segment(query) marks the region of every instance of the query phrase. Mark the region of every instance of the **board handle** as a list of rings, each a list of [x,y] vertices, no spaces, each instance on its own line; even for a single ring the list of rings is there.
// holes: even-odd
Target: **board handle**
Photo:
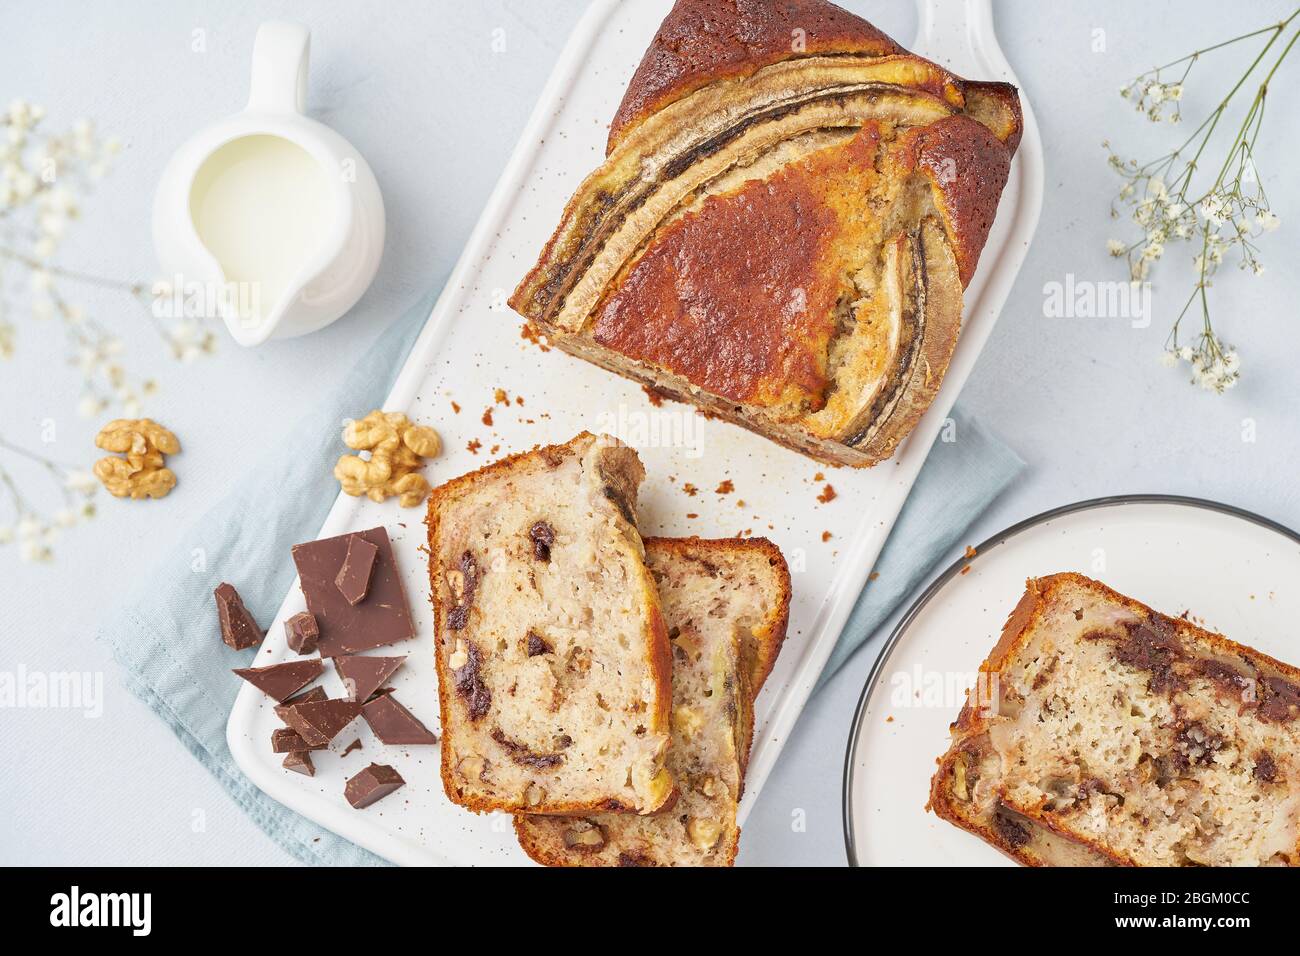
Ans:
[[[994,28],[991,0],[917,0],[918,30],[910,50],[934,60],[958,75],[986,80],[1011,80],[1011,70],[999,45]]]
[[[249,99],[247,107],[249,111],[276,113],[305,113],[310,43],[310,32],[303,25],[282,21],[266,21],[259,26],[253,49]]]

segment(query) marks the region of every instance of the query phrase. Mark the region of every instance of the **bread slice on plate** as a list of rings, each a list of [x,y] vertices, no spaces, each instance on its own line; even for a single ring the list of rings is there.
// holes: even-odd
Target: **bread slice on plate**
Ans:
[[[991,228],[1022,128],[1019,95],[1008,84],[970,82],[906,51],[865,21],[823,0],[786,0],[776,3],[677,0],[634,74],[612,126],[606,159],[579,187],[535,265],[510,298],[511,306],[559,348],[823,461],[861,466],[887,459],[932,402],[946,371],[961,327],[962,299]]]
[[[672,778],[664,764],[669,741],[670,649],[654,581],[643,560],[643,546],[635,525],[636,496],[645,472],[634,450],[613,439],[584,433],[567,443],[512,456],[434,489],[429,502],[427,524],[442,729],[442,779],[449,799],[470,809],[559,813],[602,811],[649,813],[662,808],[675,794]]]
[[[656,579],[673,648],[673,735],[667,761],[682,794],[672,807],[656,815],[598,814],[568,817],[517,815],[514,823],[522,847],[535,861],[552,866],[730,866],[735,858],[739,835],[736,814],[753,731],[752,701],[772,668],[785,636],[791,590],[788,568],[778,548],[766,539],[656,539],[646,540],[647,561]]]
[[[1089,578],[1069,573],[1030,580],[952,730],[952,743],[931,783],[930,806],[939,816],[975,834],[1022,863],[1033,865],[1221,866],[1226,865],[1300,865],[1300,670],[1179,618],[1168,617]]]

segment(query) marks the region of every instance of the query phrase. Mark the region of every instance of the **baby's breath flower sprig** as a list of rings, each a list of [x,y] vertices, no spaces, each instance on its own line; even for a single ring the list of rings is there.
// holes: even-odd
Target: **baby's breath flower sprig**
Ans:
[[[0,545],[17,543],[21,560],[31,563],[50,562],[53,557],[53,546],[61,531],[93,518],[96,513],[94,496],[100,484],[94,475],[11,443],[0,436],[0,452],[7,456],[22,458],[36,464],[55,485],[59,493],[60,506],[51,512],[44,511],[32,504],[19,488],[16,480],[0,458],[0,489],[10,501],[9,517],[0,516]]]
[[[72,224],[80,219],[82,201],[110,171],[112,159],[123,149],[119,140],[98,137],[93,124],[83,119],[64,134],[46,130],[44,108],[16,99],[0,115],[0,360],[14,357],[20,333],[8,291],[25,287],[30,303],[25,315],[37,324],[56,318],[62,327],[70,364],[80,372],[84,390],[77,410],[88,418],[116,405],[126,417],[138,417],[142,400],[157,388],[153,380],[132,378],[122,363],[122,340],[94,319],[65,290],[71,285],[120,291],[140,307],[173,356],[184,360],[213,351],[216,339],[210,330],[194,329],[189,321],[164,322],[152,306],[164,285],[120,280],[56,264],[52,261]]]
[[[1169,244],[1184,241],[1198,246],[1193,259],[1196,281],[1170,332],[1161,361],[1171,368],[1187,362],[1194,383],[1217,394],[1234,387],[1240,379],[1240,359],[1236,350],[1226,345],[1213,328],[1207,291],[1226,256],[1233,254],[1240,268],[1262,276],[1258,239],[1280,226],[1257,172],[1255,151],[1270,81],[1300,37],[1299,8],[1281,21],[1212,45],[1142,74],[1123,87],[1120,94],[1153,122],[1181,123],[1184,86],[1193,68],[1206,54],[1254,38],[1268,37],[1248,67],[1210,113],[1176,149],[1145,163],[1120,158],[1105,141],[1110,166],[1125,180],[1110,211],[1117,220],[1125,207],[1141,234],[1135,241],[1108,240],[1109,255],[1126,259],[1132,281],[1145,281]],[[1237,96],[1262,64],[1268,66],[1220,166],[1205,165],[1207,148]],[[1197,308],[1203,321],[1190,342],[1179,338],[1182,320]]]

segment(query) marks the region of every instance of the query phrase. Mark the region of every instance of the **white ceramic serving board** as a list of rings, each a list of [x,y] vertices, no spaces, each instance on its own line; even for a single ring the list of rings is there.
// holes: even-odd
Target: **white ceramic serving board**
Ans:
[[[756,730],[741,819],[748,812],[789,735],[931,446],[999,313],[1036,225],[1042,194],[1041,148],[1032,115],[1026,107],[1026,131],[979,271],[966,296],[966,325],[939,397],[894,459],[871,470],[830,469],[731,425],[705,420],[675,402],[655,408],[638,386],[554,350],[545,352],[520,338],[521,320],[506,308],[505,298],[534,260],[579,181],[602,160],[607,124],[644,49],[670,6],[668,0],[596,0],[574,32],[480,221],[384,407],[436,426],[444,437],[445,452],[425,469],[434,485],[482,466],[501,455],[570,438],[582,429],[614,433],[638,448],[648,471],[639,506],[642,533],[723,537],[744,533],[769,536],[784,550],[794,575],[789,640],[756,706]],[[277,722],[268,698],[245,686],[227,725],[230,748],[242,769],[266,793],[316,822],[394,862],[406,864],[501,864],[525,862],[506,815],[475,816],[450,804],[440,786],[437,748],[382,748],[358,720],[364,750],[344,759],[322,754],[313,779],[285,771],[268,745]],[[419,631],[416,639],[385,652],[411,655],[393,682],[398,698],[431,727],[437,727],[436,677],[421,512],[340,496],[321,530],[321,538],[381,524],[390,531]],[[1015,81],[992,40],[988,0],[972,0],[964,7],[948,3],[944,22],[922,10],[923,36],[916,49],[967,76]],[[365,811],[352,810],[342,798],[344,780],[372,760],[395,765],[409,786]],[[281,622],[305,606],[295,586],[276,619],[257,665],[286,658]],[[494,404],[496,388],[508,391],[510,405]],[[833,501],[818,500],[827,483],[837,492]],[[356,736],[350,729],[334,742],[340,748]],[[728,495],[713,491],[729,479],[735,487]],[[337,694],[342,689],[331,673],[325,684]]]
[[[1168,615],[1190,612],[1195,622],[1284,661],[1300,662],[1300,640],[1293,625],[1300,611],[1300,542],[1293,533],[1198,502],[1140,500],[1097,505],[1044,520],[980,546],[968,573],[949,573],[903,623],[870,679],[846,762],[845,821],[850,858],[862,865],[974,866],[1015,865],[997,850],[924,810],[936,758],[948,749],[949,724],[955,719],[980,663],[992,648],[1028,577],[1069,570],[1086,574]]]

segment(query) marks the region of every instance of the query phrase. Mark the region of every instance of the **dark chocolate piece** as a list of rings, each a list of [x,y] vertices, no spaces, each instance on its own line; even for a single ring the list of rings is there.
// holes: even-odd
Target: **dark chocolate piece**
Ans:
[[[352,741],[341,753],[340,756],[345,757],[354,751],[362,749],[362,743],[358,737]]]
[[[321,702],[328,699],[328,694],[323,688],[318,686],[288,699],[274,708],[276,715],[283,721],[289,708],[298,704]]]
[[[380,741],[388,745],[432,745],[438,743],[439,738],[389,693],[384,693],[365,704],[362,709],[363,718]]]
[[[360,714],[361,704],[343,699],[331,699],[313,703],[304,703],[286,707],[281,717],[292,729],[298,732],[309,745],[326,744],[340,732]]]
[[[234,669],[233,672],[279,702],[283,702],[300,689],[319,677],[324,668],[324,662],[318,658],[289,662],[263,667]]]
[[[349,699],[364,702],[374,695],[401,665],[406,657],[370,657],[346,655],[335,657],[334,662],[336,671],[346,687]]]
[[[294,546],[292,550],[307,608],[315,617],[320,633],[318,649],[321,656],[331,658],[400,642],[413,636],[414,628],[400,576],[386,530],[382,526],[372,529]],[[335,578],[346,557],[349,541],[355,537],[363,538],[378,549],[370,579],[366,600],[355,606],[350,604],[336,585]]]
[[[315,618],[310,612],[304,611],[292,616],[284,622],[287,646],[297,654],[310,654],[316,652],[319,631]]]
[[[308,745],[301,735],[289,728],[281,728],[272,731],[272,752],[277,753],[290,753],[324,749],[326,745]]]
[[[219,616],[220,628],[223,642],[233,649],[242,650],[260,644],[265,635],[243,603],[237,591],[231,584],[222,582],[214,591]]]
[[[345,797],[354,809],[360,809],[370,806],[403,786],[405,782],[398,772],[390,766],[371,763],[367,768],[347,780],[345,787]]]
[[[314,777],[315,770],[313,762],[309,753],[304,751],[298,751],[287,754],[282,765],[287,769],[310,777]]]
[[[377,546],[357,535],[351,535],[349,539],[344,561],[335,578],[335,584],[348,603],[354,606],[362,602],[367,596],[370,578],[378,551]]]

